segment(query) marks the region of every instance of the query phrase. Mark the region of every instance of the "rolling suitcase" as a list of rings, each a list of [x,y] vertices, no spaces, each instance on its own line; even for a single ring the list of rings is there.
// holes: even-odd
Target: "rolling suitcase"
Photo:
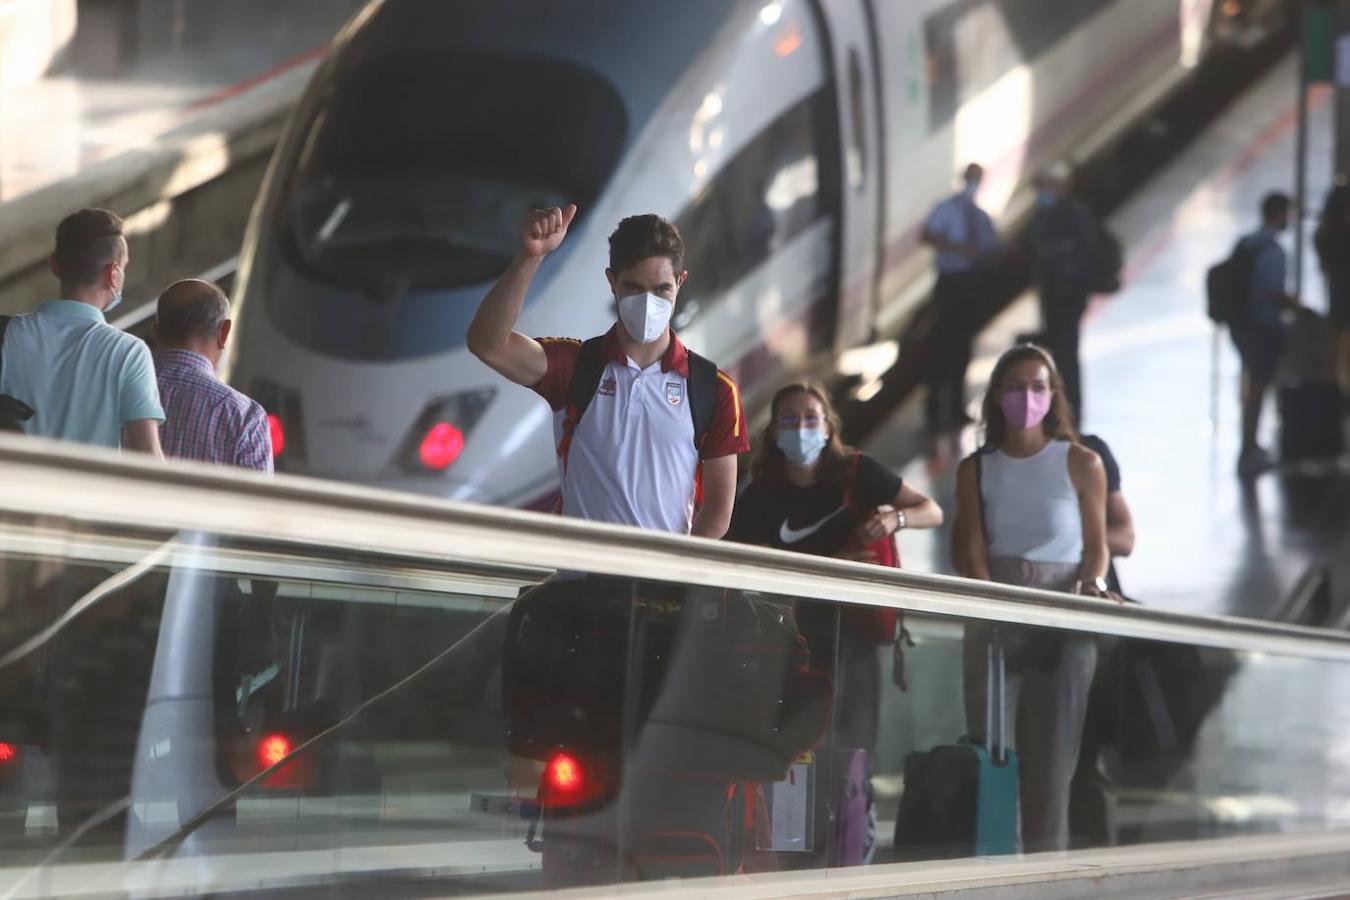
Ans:
[[[908,755],[905,764],[904,790],[896,825],[895,846],[903,859],[953,858],[1017,853],[1018,849],[1019,766],[1016,754],[1007,748],[1005,716],[1006,664],[1004,651],[996,630],[986,649],[987,698],[985,744],[962,742]]]

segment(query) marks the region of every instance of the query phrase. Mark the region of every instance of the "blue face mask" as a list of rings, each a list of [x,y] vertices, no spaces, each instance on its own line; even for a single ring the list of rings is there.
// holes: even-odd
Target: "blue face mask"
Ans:
[[[112,311],[116,307],[121,304],[123,297],[123,293],[120,288],[113,296],[108,304],[103,310],[105,314]],[[125,277],[124,273],[124,269],[119,269],[123,274],[123,282]]]
[[[1037,194],[1036,201],[1036,205],[1041,208],[1048,208],[1054,206],[1057,201],[1056,195],[1047,191],[1042,191]]]
[[[776,444],[792,465],[804,468],[815,464],[829,440],[826,432],[822,429],[782,429],[778,431]]]

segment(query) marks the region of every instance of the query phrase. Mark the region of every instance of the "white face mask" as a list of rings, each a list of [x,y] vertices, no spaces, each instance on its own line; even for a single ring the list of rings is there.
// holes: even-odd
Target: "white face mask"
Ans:
[[[664,332],[670,320],[675,302],[652,293],[648,292],[619,298],[617,303],[620,322],[633,340],[646,344],[656,341]]]

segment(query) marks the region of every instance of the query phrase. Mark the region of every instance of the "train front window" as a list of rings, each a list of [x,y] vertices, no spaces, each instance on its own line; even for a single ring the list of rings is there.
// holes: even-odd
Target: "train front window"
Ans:
[[[627,119],[620,96],[600,77],[574,64],[467,53],[454,56],[384,60],[354,68],[335,77],[305,137],[287,208],[290,244],[298,263],[321,281],[378,292],[397,282],[412,290],[436,290],[480,283],[496,276],[514,253],[520,216],[530,208],[573,201],[585,209],[598,194],[622,149]]]
[[[429,290],[482,283],[499,275],[517,246],[521,210],[566,204],[568,197],[543,185],[533,186],[498,177],[424,171],[391,175],[324,175],[317,183],[303,186],[297,194],[293,224],[294,249],[303,266],[323,280],[382,294],[400,290]]]
[[[520,220],[529,209],[575,202],[583,211],[591,209],[622,154],[630,124],[618,91],[597,74],[574,63],[493,53],[465,52],[367,61],[333,74],[306,102],[307,112],[293,139],[288,180],[273,215],[280,264],[272,266],[266,294],[275,324],[300,345],[330,357],[376,361],[414,358],[461,347],[482,289],[505,269],[517,246]]]

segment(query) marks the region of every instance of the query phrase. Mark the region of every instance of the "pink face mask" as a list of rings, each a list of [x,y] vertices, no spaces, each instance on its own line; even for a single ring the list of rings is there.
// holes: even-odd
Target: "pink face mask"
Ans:
[[[1001,397],[1001,407],[1010,428],[1024,430],[1039,426],[1047,415],[1051,406],[1051,394],[1039,392],[1028,389],[1020,391],[1007,391]]]

